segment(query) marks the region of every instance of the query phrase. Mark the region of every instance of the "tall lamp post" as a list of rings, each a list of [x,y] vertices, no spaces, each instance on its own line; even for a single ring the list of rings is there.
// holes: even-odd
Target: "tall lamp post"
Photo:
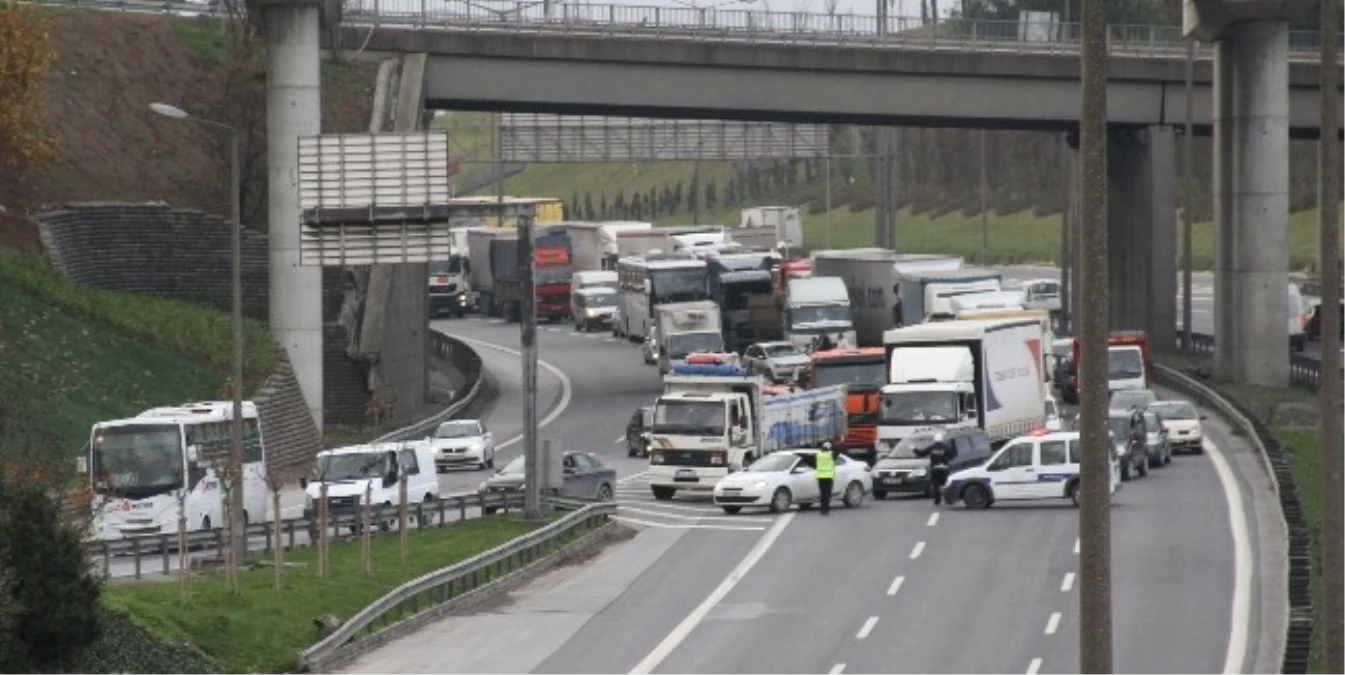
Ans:
[[[230,140],[231,268],[232,305],[231,310],[231,341],[232,353],[231,376],[232,409],[231,422],[231,471],[235,484],[230,492],[230,544],[235,554],[235,566],[241,562],[244,534],[239,526],[243,519],[242,470],[244,459],[242,440],[243,353],[241,269],[241,224],[240,209],[239,132],[235,127],[210,120],[192,116],[176,106],[156,102],[149,105],[150,111],[168,118],[187,121],[228,132]]]

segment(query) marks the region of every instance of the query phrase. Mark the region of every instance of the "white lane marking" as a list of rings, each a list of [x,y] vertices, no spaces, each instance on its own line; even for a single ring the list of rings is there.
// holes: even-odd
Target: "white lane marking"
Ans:
[[[1061,619],[1061,612],[1053,612],[1049,618],[1044,631],[1046,635],[1052,635],[1056,633]]]
[[[913,560],[918,558],[922,553],[925,547],[925,542],[922,541],[917,543],[911,552],[909,557]]]
[[[540,429],[548,425],[565,412],[571,400],[572,390],[572,385],[567,375],[555,366],[544,360],[538,359],[538,365],[552,373],[561,383],[561,396],[555,408],[542,419],[538,421],[537,427]],[[522,357],[522,352],[510,348],[477,339],[458,336],[453,336],[464,342],[481,346],[516,356]],[[523,433],[518,434],[496,445],[496,451],[519,442],[523,439]]]
[[[502,324],[506,322],[504,319],[489,319],[488,322],[494,324]]]
[[[697,607],[638,664],[630,671],[631,675],[646,675],[650,673],[674,651],[692,632],[716,606],[747,574],[765,555],[780,535],[792,521],[796,512],[790,511],[777,520],[739,564],[709,596]]]
[[[1027,675],[1036,675],[1040,669],[1043,660],[1039,657],[1032,659],[1026,671]]]
[[[1252,554],[1247,523],[1240,490],[1223,451],[1206,437],[1202,442],[1213,463],[1227,502],[1234,547],[1234,583],[1232,609],[1230,615],[1231,626],[1223,673],[1242,673],[1248,645],[1249,624],[1252,619],[1250,609],[1250,591],[1252,580],[1251,558]]]
[[[927,522],[927,526],[932,527],[936,525],[938,521],[940,513],[936,512],[931,514]]]
[[[623,442],[627,440],[625,436],[624,435],[617,438],[613,441],[614,444],[618,444]]]
[[[649,472],[645,472],[641,472],[623,477],[618,479],[619,483],[632,481],[647,477]]]
[[[633,502],[629,500],[618,500],[618,503],[622,505],[632,503],[647,507],[656,507],[662,509],[670,509],[693,513],[706,514],[721,512],[717,509],[713,509],[701,507],[697,507],[653,501],[643,501]],[[648,496],[648,491],[641,491],[641,495]]]
[[[604,338],[604,341],[614,343],[619,342],[618,338],[614,338],[608,337],[609,338]]]
[[[879,619],[879,616],[870,616],[863,625],[856,636],[856,640],[863,640],[868,636],[875,626]]]
[[[845,663],[839,663],[833,666],[829,672],[829,675],[839,675],[844,672],[846,665]]]
[[[773,518],[761,518],[726,516],[687,516],[633,507],[623,504],[619,504],[621,511],[657,516],[679,520],[708,521],[730,521],[744,523],[768,523],[773,522]]]
[[[1073,547],[1073,555],[1079,555],[1080,549],[1080,542],[1077,537]]]
[[[1061,592],[1069,592],[1072,588],[1075,578],[1075,573],[1071,572],[1067,572],[1064,577],[1061,587]]]
[[[589,334],[585,334],[584,337],[588,339],[598,339],[602,337],[598,334],[591,333]]]
[[[698,524],[673,524],[661,523],[639,519],[620,516],[612,516],[615,520],[643,526],[667,529],[697,529],[731,531],[762,531],[768,529],[763,526],[738,526]]]
[[[896,594],[904,582],[904,576],[897,576],[887,590],[887,595],[892,596]]]

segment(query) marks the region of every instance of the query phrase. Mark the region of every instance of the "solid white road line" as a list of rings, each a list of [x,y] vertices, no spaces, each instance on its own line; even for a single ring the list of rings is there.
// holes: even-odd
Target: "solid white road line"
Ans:
[[[911,552],[909,557],[913,560],[918,558],[922,553],[925,547],[925,542],[921,541],[916,544]]]
[[[768,528],[761,526],[741,526],[689,524],[668,524],[621,516],[612,516],[615,520],[644,526],[665,529],[698,529],[732,531],[763,531]]]
[[[936,525],[938,521],[940,513],[936,512],[931,514],[927,523],[927,526],[932,527]]]
[[[846,665],[845,663],[839,663],[833,666],[829,672],[829,675],[839,675],[844,672]]]
[[[1075,573],[1071,572],[1066,573],[1062,582],[1061,589],[1062,592],[1069,592],[1072,588],[1075,578]]]
[[[1029,675],[1037,675],[1042,664],[1042,659],[1038,657],[1032,659],[1026,672]]]
[[[630,512],[648,515],[658,516],[680,520],[689,520],[700,521],[704,520],[713,521],[729,521],[743,523],[768,523],[773,522],[774,518],[762,518],[727,516],[685,516],[622,505],[620,507],[621,512]]]
[[[1049,618],[1044,631],[1046,635],[1054,635],[1058,628],[1061,618],[1061,613],[1057,612],[1053,612]]]
[[[618,500],[618,504],[637,503],[641,506],[648,507],[654,507],[662,509],[671,509],[680,511],[707,515],[711,513],[723,512],[717,509],[671,504],[665,502],[649,501],[631,502],[627,500]],[[649,492],[645,491],[643,493],[647,496]]]
[[[1244,510],[1241,493],[1235,477],[1221,449],[1206,437],[1202,442],[1214,466],[1226,498],[1234,550],[1234,582],[1229,640],[1223,669],[1224,673],[1242,673],[1248,645],[1249,625],[1252,619],[1250,608],[1250,595],[1252,579],[1252,553],[1247,522],[1247,515]]]
[[[856,636],[856,640],[862,640],[867,637],[875,626],[879,619],[879,616],[870,616],[863,625]]]
[[[571,400],[572,390],[572,385],[566,374],[553,365],[539,358],[538,365],[552,373],[561,382],[561,397],[554,409],[536,424],[539,429],[547,426],[566,411]],[[477,339],[458,336],[453,336],[458,339],[469,344],[481,346],[516,356],[522,357],[522,352],[510,348]],[[504,448],[519,442],[523,439],[523,434],[521,433],[496,445],[497,450]]]
[[[787,526],[792,522],[795,512],[791,511],[777,520],[739,564],[709,596],[697,607],[638,664],[629,672],[633,675],[645,675],[650,673],[678,647],[717,605],[747,574],[765,555]]]
[[[904,582],[904,576],[897,576],[887,590],[887,595],[892,596],[896,594]]]

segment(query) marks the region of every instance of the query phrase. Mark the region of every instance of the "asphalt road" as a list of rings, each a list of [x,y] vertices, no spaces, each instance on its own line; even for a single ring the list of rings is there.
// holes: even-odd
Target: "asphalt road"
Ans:
[[[624,426],[634,408],[655,398],[660,387],[656,370],[641,363],[636,348],[601,334],[580,335],[563,326],[539,330],[539,357],[564,372],[572,398],[540,436],[595,453],[620,473],[621,515],[641,533],[586,563],[546,575],[493,606],[469,615],[450,617],[367,654],[349,667],[348,672],[1075,672],[1078,584],[1074,577],[1078,511],[1064,504],[999,506],[984,512],[934,506],[923,500],[868,501],[858,510],[838,509],[826,520],[812,512],[729,517],[699,501],[652,502],[642,479],[645,463],[625,457]],[[1283,542],[1269,479],[1255,451],[1211,418],[1207,453],[1174,458],[1173,464],[1127,484],[1115,499],[1112,528],[1116,672],[1223,672],[1231,645],[1230,671],[1275,669],[1275,641],[1282,632],[1283,553],[1260,553],[1260,541]],[[470,318],[435,324],[452,335],[517,348],[518,326]]]

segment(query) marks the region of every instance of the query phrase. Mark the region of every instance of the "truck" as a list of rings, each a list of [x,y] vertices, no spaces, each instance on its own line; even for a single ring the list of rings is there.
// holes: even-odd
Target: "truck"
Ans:
[[[693,353],[722,353],[724,349],[720,311],[717,305],[710,301],[662,304],[655,308],[656,317],[655,330],[651,340],[655,346],[661,375],[666,375],[672,368],[685,362],[686,358]]]
[[[744,227],[731,230],[727,234],[728,238],[733,242],[740,244],[746,249],[751,250],[772,251],[776,249],[779,243],[776,230],[772,227]]]
[[[957,293],[948,295],[951,312],[956,319],[978,318],[991,314],[1007,311],[1024,310],[1023,294],[1015,291],[974,291],[966,293]]]
[[[899,275],[896,280],[897,288],[897,305],[894,311],[894,325],[898,327],[915,325],[930,320],[942,320],[954,318],[951,308],[950,296],[959,293],[1000,291],[1002,275],[995,271],[973,268],[963,268],[943,271],[921,271]]]
[[[668,236],[672,243],[672,252],[688,252],[693,253],[708,249],[730,242],[722,226],[706,225],[680,225],[661,228]]]
[[[570,310],[570,283],[572,272],[570,261],[568,237],[561,233],[544,233],[534,238],[533,249],[533,276],[535,309],[538,320],[568,321]],[[523,294],[521,270],[518,263],[518,238],[499,235],[488,241],[488,259],[492,286],[489,297],[490,315],[503,315],[511,321],[519,321]]]
[[[1151,383],[1150,376],[1153,366],[1149,342],[1146,333],[1142,331],[1115,331],[1108,335],[1108,392],[1133,389],[1148,389]],[[1069,382],[1062,386],[1062,394],[1068,403],[1076,403],[1078,399],[1078,377],[1081,347],[1079,338],[1075,337],[1072,344]]]
[[[770,298],[773,288],[772,266],[774,261],[772,254],[761,252],[739,252],[723,254],[712,254],[706,257],[711,298],[719,308],[725,347],[729,350],[740,353],[754,341],[748,304],[749,298],[755,295]]]
[[[1045,426],[1045,391],[1041,353],[1044,338],[1040,321],[1032,319],[1000,319],[935,322],[894,329],[884,335],[889,384],[882,386],[875,451],[880,455],[894,448],[901,441],[917,433],[944,428],[978,427],[985,431],[993,447]]]
[[[615,231],[615,244],[617,251],[617,259],[629,257],[646,257],[652,250],[670,254],[673,250],[673,242],[667,231],[662,228],[653,228],[649,229],[630,229]],[[614,263],[612,269],[616,269]]]
[[[491,264],[490,243],[497,239],[505,239],[516,238],[516,230],[508,228],[473,228],[468,231],[467,237],[470,266],[468,278],[472,289],[472,303],[479,311],[488,316],[500,316],[500,311],[495,299],[495,274]]]
[[[1056,341],[1051,312],[1043,309],[1016,309],[1008,308],[996,310],[977,310],[974,316],[961,318],[972,318],[980,320],[1019,319],[1029,319],[1038,321],[1041,325],[1043,333],[1042,354],[1043,363],[1045,367],[1044,377],[1047,382],[1054,382],[1054,368],[1050,367],[1053,360],[1052,355],[1052,347]]]
[[[739,366],[683,364],[663,379],[664,391],[654,404],[653,419],[648,435],[651,492],[656,500],[671,500],[678,491],[707,493],[730,472],[742,470],[760,457],[778,450],[796,447],[818,446],[825,441],[838,442],[846,435],[845,386],[826,387],[807,390],[768,385],[761,376],[750,375]]]
[[[837,448],[854,458],[867,458],[871,465],[877,460],[873,455],[877,438],[877,421],[881,388],[887,383],[886,355],[882,346],[871,347],[841,348],[812,352],[810,368],[803,380],[803,386],[810,389],[842,385],[847,388],[846,408],[848,421],[847,432]]]
[[[788,280],[784,308],[784,331],[786,339],[801,347],[809,347],[826,334],[835,346],[855,346],[855,333],[852,321],[849,293],[843,281],[837,277],[814,276]]]
[[[620,238],[622,232],[647,232],[653,229],[653,223],[638,221],[605,221],[598,224],[603,251],[600,269],[610,271],[615,270],[618,259],[627,253],[620,249]]]
[[[428,290],[429,314],[432,319],[446,314],[451,314],[460,318],[466,313],[475,309],[474,295],[470,281],[470,260],[466,253],[451,253],[447,262],[431,262],[428,266]]]
[[[812,257],[814,275],[818,277],[835,277],[841,279],[848,291],[856,343],[860,347],[881,347],[884,332],[893,327],[893,309],[897,306],[893,270],[898,256],[892,250],[878,248],[854,249],[816,251]]]
[[[893,271],[894,277],[898,277],[929,272],[943,272],[961,269],[964,265],[963,257],[935,254],[898,254],[893,265]]]
[[[804,243],[801,222],[801,211],[798,207],[778,206],[761,206],[741,209],[740,229],[746,229],[762,227],[770,228],[774,235],[775,242],[785,242],[792,247],[798,247]]]

